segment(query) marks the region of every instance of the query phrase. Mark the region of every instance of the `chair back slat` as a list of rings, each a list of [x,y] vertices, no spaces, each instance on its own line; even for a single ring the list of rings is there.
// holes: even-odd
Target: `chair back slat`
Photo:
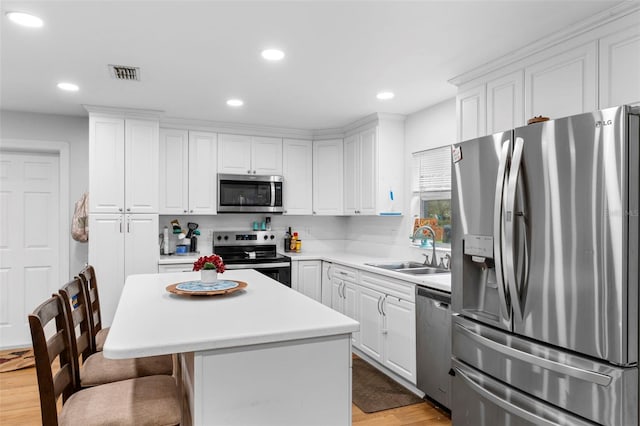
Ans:
[[[66,283],[59,291],[60,295],[65,303],[65,307],[69,308],[68,316],[71,320],[70,326],[72,339],[72,350],[76,353],[82,356],[84,362],[93,352],[91,344],[89,313],[85,288],[80,278],[77,277]]]
[[[73,357],[69,327],[68,310],[64,308],[64,303],[59,295],[54,295],[37,307],[28,317],[32,339],[40,399],[42,422],[45,426],[58,426],[57,401],[62,394],[63,402],[79,389],[79,381],[74,380],[78,365],[77,357]],[[44,328],[55,319],[56,332],[51,338],[47,339]],[[52,363],[57,357],[60,367],[54,379]]]
[[[95,270],[92,265],[88,265],[80,271],[79,276],[81,279],[86,291],[87,302],[89,307],[90,333],[92,349],[94,352],[96,349],[96,344],[95,339],[96,335],[102,328],[101,316],[98,286]]]

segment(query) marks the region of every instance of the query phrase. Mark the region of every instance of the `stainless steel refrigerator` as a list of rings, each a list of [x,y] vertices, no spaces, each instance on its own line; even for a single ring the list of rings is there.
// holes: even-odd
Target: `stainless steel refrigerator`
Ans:
[[[638,425],[638,275],[639,157],[640,109],[624,106],[530,125],[454,145],[453,150],[452,181],[453,236],[452,287],[453,322],[452,361],[453,388],[452,417],[454,426],[537,425]]]

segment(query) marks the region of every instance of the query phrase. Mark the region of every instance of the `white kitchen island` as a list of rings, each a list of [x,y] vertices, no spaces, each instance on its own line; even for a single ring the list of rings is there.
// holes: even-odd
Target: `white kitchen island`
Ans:
[[[253,270],[226,271],[220,278],[247,282],[246,289],[224,296],[180,296],[168,293],[165,289],[168,284],[199,279],[199,272],[133,275],[127,278],[104,349],[105,358],[139,357],[178,353],[178,374],[183,402],[183,425],[351,425],[351,333],[359,330],[359,323]]]

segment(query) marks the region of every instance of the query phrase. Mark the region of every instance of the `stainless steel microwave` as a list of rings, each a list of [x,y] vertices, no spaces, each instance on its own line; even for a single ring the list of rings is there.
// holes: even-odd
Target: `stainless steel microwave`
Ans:
[[[283,208],[282,196],[283,194],[283,176],[250,175],[218,174],[218,179],[217,209],[218,213],[237,213],[250,212],[283,213]]]

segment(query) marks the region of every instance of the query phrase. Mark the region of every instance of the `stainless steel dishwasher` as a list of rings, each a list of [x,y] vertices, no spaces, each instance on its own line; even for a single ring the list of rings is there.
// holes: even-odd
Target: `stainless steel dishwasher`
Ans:
[[[416,317],[417,369],[417,387],[429,397],[450,410],[451,392],[451,378],[449,374],[451,359],[451,309],[450,305],[451,297],[449,293],[417,285],[416,290]]]

